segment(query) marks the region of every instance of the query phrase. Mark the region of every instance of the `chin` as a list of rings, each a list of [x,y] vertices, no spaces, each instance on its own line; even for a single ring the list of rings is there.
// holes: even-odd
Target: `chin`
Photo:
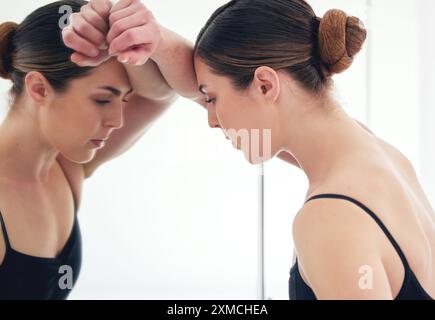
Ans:
[[[272,154],[266,150],[262,150],[252,151],[250,147],[249,150],[244,150],[249,148],[242,148],[238,145],[235,147],[242,152],[243,152],[245,159],[250,163],[254,165],[257,165],[262,164],[267,162],[273,158]],[[257,153],[258,154],[253,154],[253,153]]]
[[[89,151],[85,153],[65,153],[61,152],[62,156],[69,160],[69,161],[73,162],[77,164],[85,164],[90,162],[95,158],[96,152],[94,151]]]
[[[252,157],[252,156],[245,153],[244,154],[245,158],[250,164],[255,165],[259,165],[267,162],[272,159],[269,157],[265,158],[261,157]]]

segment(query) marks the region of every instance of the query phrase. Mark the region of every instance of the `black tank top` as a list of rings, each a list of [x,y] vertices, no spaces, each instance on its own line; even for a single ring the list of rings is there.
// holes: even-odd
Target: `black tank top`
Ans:
[[[331,194],[324,194],[312,197],[308,200],[306,202],[317,199],[324,199],[328,198],[333,199],[341,199],[349,201],[358,206],[370,215],[376,222],[390,241],[397,252],[404,266],[405,273],[402,286],[397,296],[394,300],[434,300],[424,289],[421,285],[411,269],[405,256],[401,249],[385,226],[375,214],[371,210],[361,203],[354,199],[343,195]],[[296,262],[290,271],[289,286],[289,296],[291,300],[316,300],[316,296],[312,290],[304,281],[299,271],[298,263],[296,258]]]
[[[81,265],[81,234],[77,214],[77,204],[74,200],[74,221],[71,233],[64,247],[56,258],[51,258],[37,257],[18,252],[12,248],[9,239],[5,222],[0,211],[0,218],[6,250],[3,261],[0,265],[0,300],[63,300],[67,298],[76,282],[80,273]]]

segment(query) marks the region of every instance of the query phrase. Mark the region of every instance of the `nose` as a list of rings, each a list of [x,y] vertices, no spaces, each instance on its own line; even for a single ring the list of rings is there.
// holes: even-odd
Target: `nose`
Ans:
[[[108,113],[106,117],[106,119],[104,123],[104,126],[109,127],[113,129],[119,129],[123,127],[124,123],[124,112],[123,103],[121,102],[113,105],[113,106],[114,107],[109,110],[108,108]]]
[[[219,123],[214,105],[210,104],[207,109],[208,113],[208,122],[210,127],[213,128],[220,128],[220,124]]]

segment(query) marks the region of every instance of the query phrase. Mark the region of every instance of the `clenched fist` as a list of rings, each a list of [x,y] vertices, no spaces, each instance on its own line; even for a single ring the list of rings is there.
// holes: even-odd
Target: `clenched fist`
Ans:
[[[82,7],[79,13],[73,13],[70,17],[70,24],[62,30],[64,44],[76,52],[70,57],[73,62],[81,66],[97,66],[112,56],[116,56],[119,62],[135,65],[141,65],[147,62],[158,47],[161,39],[161,28],[151,12],[138,0],[120,0],[114,5],[108,0],[92,0]]]

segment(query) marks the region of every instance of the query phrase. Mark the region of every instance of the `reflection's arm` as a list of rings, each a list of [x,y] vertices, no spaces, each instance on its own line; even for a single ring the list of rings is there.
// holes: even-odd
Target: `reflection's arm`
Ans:
[[[86,178],[91,176],[98,166],[120,155],[130,148],[147,130],[150,126],[176,99],[176,93],[184,97],[200,103],[204,100],[198,89],[193,62],[193,45],[182,37],[166,28],[161,27],[162,38],[158,47],[145,65],[141,66],[125,65],[134,93],[130,98],[124,113],[124,128],[115,131],[105,147],[99,151],[94,160],[84,165]]]

